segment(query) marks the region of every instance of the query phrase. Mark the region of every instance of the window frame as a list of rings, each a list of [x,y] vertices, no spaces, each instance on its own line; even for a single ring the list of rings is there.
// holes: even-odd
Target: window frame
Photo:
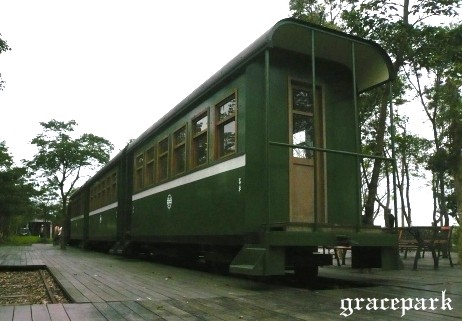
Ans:
[[[218,160],[226,158],[231,156],[237,153],[238,147],[238,117],[237,119],[238,111],[238,101],[237,90],[228,95],[218,103],[214,105],[214,112],[215,122],[214,127],[215,133],[215,142],[214,146],[215,152],[215,158]],[[221,127],[224,133],[224,127],[233,122],[235,123],[234,128],[234,151],[228,153],[224,153],[223,148],[223,141],[222,132]],[[220,119],[220,108],[233,100],[235,100],[235,108],[233,114],[229,115],[222,119]]]
[[[290,130],[291,134],[290,141],[291,145],[296,143],[293,141],[294,119],[294,115],[310,118],[313,126],[314,126],[314,108],[313,101],[315,93],[313,93],[312,87],[311,83],[294,79],[290,79],[289,93],[290,97]],[[295,103],[294,98],[294,90],[298,90],[296,89],[310,91],[312,96],[312,110],[308,111],[299,110],[294,108]],[[312,162],[314,153],[310,150],[298,149],[299,151],[303,151],[305,157],[295,156],[297,148],[290,149],[291,157],[310,162]],[[315,145],[314,139],[316,139],[313,132],[313,139],[312,144]]]
[[[156,151],[155,144],[152,143],[144,152],[144,176],[143,187],[145,187],[153,185],[156,183]],[[152,158],[151,156],[149,159],[148,155],[151,154],[150,151],[152,151]]]
[[[90,201],[89,205],[90,211],[95,210],[112,203],[117,201],[117,180],[118,170],[112,170],[97,181],[90,187]]]
[[[209,108],[206,109],[191,119],[191,124],[191,153],[190,151],[191,157],[190,158],[191,168],[196,168],[208,165],[209,159],[209,148],[210,144],[209,139],[210,119],[210,115]],[[205,160],[203,163],[199,163],[198,160],[197,146],[196,143],[202,136],[205,136],[206,144],[206,151]],[[195,132],[195,126],[199,120],[203,120],[201,119],[206,118],[206,127],[203,131]]]
[[[144,151],[137,153],[135,157],[134,158],[134,176],[135,174],[134,181],[134,190],[137,191],[141,190],[144,186],[144,163],[145,158]],[[138,161],[141,159],[141,162]]]
[[[175,176],[183,174],[187,171],[187,155],[186,151],[188,132],[187,124],[184,124],[181,126],[173,132],[172,137],[172,164],[171,168],[172,172],[172,176]],[[178,167],[177,169],[178,164],[177,151],[181,149],[183,149],[183,167],[182,171],[178,171]],[[178,143],[177,144],[176,138],[176,134],[180,132],[180,131],[184,131],[184,139]]]
[[[169,176],[169,160],[170,144],[169,137],[168,135],[158,141],[157,144],[157,183],[162,182],[168,180]],[[164,158],[166,159],[165,164],[166,162],[165,175],[161,175],[162,167],[163,163],[162,163]],[[165,151],[161,151],[161,145],[165,140],[167,148]]]

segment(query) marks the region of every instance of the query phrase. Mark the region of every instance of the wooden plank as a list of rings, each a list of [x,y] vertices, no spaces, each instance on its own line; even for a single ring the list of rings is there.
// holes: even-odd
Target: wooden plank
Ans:
[[[0,306],[0,320],[10,321],[14,319],[13,318],[14,306]]]
[[[126,320],[126,318],[116,310],[111,307],[108,303],[104,302],[99,302],[93,304],[98,310],[107,320],[114,321],[121,321]]]
[[[171,305],[178,309],[185,311],[196,318],[200,320],[213,320],[215,319],[220,320],[224,320],[220,318],[216,318],[211,312],[206,310],[207,309],[201,309],[199,305],[198,305],[194,302],[183,300],[170,300],[169,303]]]
[[[25,320],[67,321],[94,320],[186,320],[190,321],[205,320],[284,320],[291,321],[344,319],[340,314],[340,303],[343,298],[403,298],[412,297],[427,298],[441,296],[441,291],[446,289],[446,293],[452,300],[453,310],[418,311],[410,310],[401,318],[401,311],[357,311],[348,319],[377,321],[395,318],[419,321],[430,319],[437,321],[451,319],[461,320],[462,285],[460,269],[441,265],[438,271],[433,270],[431,254],[419,260],[419,271],[412,271],[412,260],[405,260],[405,269],[398,271],[383,271],[379,269],[363,270],[353,270],[349,266],[320,268],[321,283],[324,277],[376,285],[371,287],[343,286],[339,282],[339,288],[319,289],[298,287],[280,282],[263,283],[237,277],[220,275],[138,260],[134,260],[70,248],[65,252],[42,243],[38,246],[14,248],[0,247],[0,259],[9,264],[36,264],[40,258],[65,288],[81,300],[86,300],[86,304],[46,304],[49,316],[45,314],[42,308],[31,306],[19,307],[14,317],[15,307],[0,307],[0,321]],[[114,302],[101,302],[105,300],[114,300]]]
[[[164,320],[160,317],[158,317],[158,315],[149,309],[144,306],[138,301],[124,301],[123,303],[131,310],[145,320]]]
[[[138,302],[163,319],[172,320],[187,320],[191,321],[202,320],[193,314],[188,311],[179,308],[171,303],[177,300],[169,299],[171,300],[157,301],[144,301]]]
[[[31,306],[27,305],[23,305],[21,306],[15,306],[14,308],[14,312],[13,321],[32,321],[31,308]]]
[[[53,266],[47,265],[47,267],[49,271],[53,276],[57,283],[59,284],[63,291],[69,299],[73,302],[88,302],[88,301],[84,295],[76,288],[68,278],[62,274],[60,268],[55,267]]]
[[[122,302],[111,302],[109,303],[108,303],[110,307],[117,311],[120,314],[124,316],[126,320],[133,321],[144,321],[146,320],[128,307]]]
[[[68,316],[71,321],[108,321],[98,310],[93,304],[89,303],[81,303],[77,304],[62,304]]]
[[[32,320],[35,321],[51,321],[51,319],[47,308],[46,305],[43,305],[35,304],[31,306]]]
[[[219,320],[225,320],[229,321],[242,319],[239,311],[230,311],[218,303],[205,299],[199,298],[197,299],[193,299],[188,301],[190,306],[194,306],[196,311],[201,311],[207,315],[208,315]]]
[[[70,320],[62,304],[48,304],[47,307],[50,317],[52,321],[70,321]]]

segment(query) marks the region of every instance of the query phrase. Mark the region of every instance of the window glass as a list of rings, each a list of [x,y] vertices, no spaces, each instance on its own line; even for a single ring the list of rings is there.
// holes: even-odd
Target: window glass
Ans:
[[[176,146],[177,145],[185,142],[186,136],[186,127],[184,127],[175,132],[174,136],[174,140]]]
[[[194,165],[197,166],[204,164],[207,162],[208,149],[207,134],[208,133],[204,133],[204,134],[198,136],[194,138],[193,149],[194,147]]]
[[[137,156],[135,160],[135,190],[138,190],[142,188],[143,186],[143,174],[144,160],[144,156],[145,155],[141,154]]]
[[[185,171],[185,164],[186,160],[185,153],[185,148],[184,144],[181,146],[176,148],[175,151],[175,174],[177,174],[181,173]]]
[[[159,145],[159,153],[162,154],[166,152],[168,152],[168,139],[166,138],[160,142]]]
[[[235,135],[235,121],[231,121],[231,122],[224,124],[226,125],[221,126],[222,131],[220,132],[221,138],[220,151],[220,156],[224,156],[229,154],[235,152],[235,140],[236,142]]]
[[[162,181],[168,178],[168,138],[164,138],[158,145],[158,181]]]
[[[113,173],[112,176],[111,182],[112,182],[112,190],[111,194],[114,201],[115,200],[117,199],[117,173]]]
[[[235,115],[237,106],[235,94],[233,94],[220,104],[216,106],[217,114],[216,137],[216,148],[218,157],[223,157],[236,152],[236,119]]]
[[[234,96],[234,95],[218,107],[219,121],[221,121],[231,116],[234,116],[236,107],[236,100]]]
[[[313,110],[313,99],[312,90],[307,87],[300,88],[302,87],[293,86],[292,91],[292,98],[293,102],[292,111],[292,144],[309,147],[314,146]],[[313,158],[313,150],[299,149],[293,148],[293,157],[300,158]]]
[[[299,88],[293,88],[293,110],[305,112],[309,113],[313,113],[313,104],[312,106],[313,101],[312,90],[303,89]]]
[[[193,122],[193,129],[192,150],[192,166],[199,166],[207,163],[208,155],[208,114],[206,113],[197,118]]]
[[[155,181],[155,158],[154,153],[155,155],[155,149],[153,145],[152,147],[148,149],[145,153],[146,162],[145,171],[145,186],[152,185]]]
[[[117,172],[115,171],[108,174],[95,183],[90,189],[90,210],[94,210],[111,203],[117,201]]]
[[[175,132],[174,135],[174,164],[173,168],[174,170],[174,174],[178,174],[184,172],[186,168],[186,150],[185,146],[186,136],[186,126],[185,126]]]
[[[313,145],[313,116],[308,116],[296,114],[293,114],[293,145],[307,146],[312,147]],[[293,156],[300,158],[310,158],[314,155],[312,150],[294,149]]]
[[[206,116],[201,116],[201,118],[195,121],[193,126],[194,134],[196,134],[204,131],[207,130],[208,124],[208,115],[204,115]]]

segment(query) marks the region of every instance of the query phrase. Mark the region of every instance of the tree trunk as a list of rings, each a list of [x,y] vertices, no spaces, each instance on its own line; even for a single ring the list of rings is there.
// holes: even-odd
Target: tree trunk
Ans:
[[[379,178],[383,160],[381,159],[375,159],[374,162],[372,174],[371,179],[368,185],[368,193],[367,198],[365,203],[364,222],[365,224],[372,225],[374,212],[375,202],[377,195]],[[376,136],[376,147],[374,155],[377,156],[383,156],[386,125],[387,112],[388,106],[388,98],[386,94],[389,85],[387,85],[386,88],[382,88],[379,92],[381,96],[381,102],[377,127]]]

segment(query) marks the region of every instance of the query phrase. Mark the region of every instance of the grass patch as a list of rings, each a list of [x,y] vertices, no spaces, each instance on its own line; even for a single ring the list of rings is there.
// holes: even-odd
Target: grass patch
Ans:
[[[13,246],[17,245],[18,246],[31,245],[37,243],[43,243],[43,241],[41,241],[39,236],[27,236],[11,235],[7,240],[1,241],[0,242],[1,245],[8,245]]]

